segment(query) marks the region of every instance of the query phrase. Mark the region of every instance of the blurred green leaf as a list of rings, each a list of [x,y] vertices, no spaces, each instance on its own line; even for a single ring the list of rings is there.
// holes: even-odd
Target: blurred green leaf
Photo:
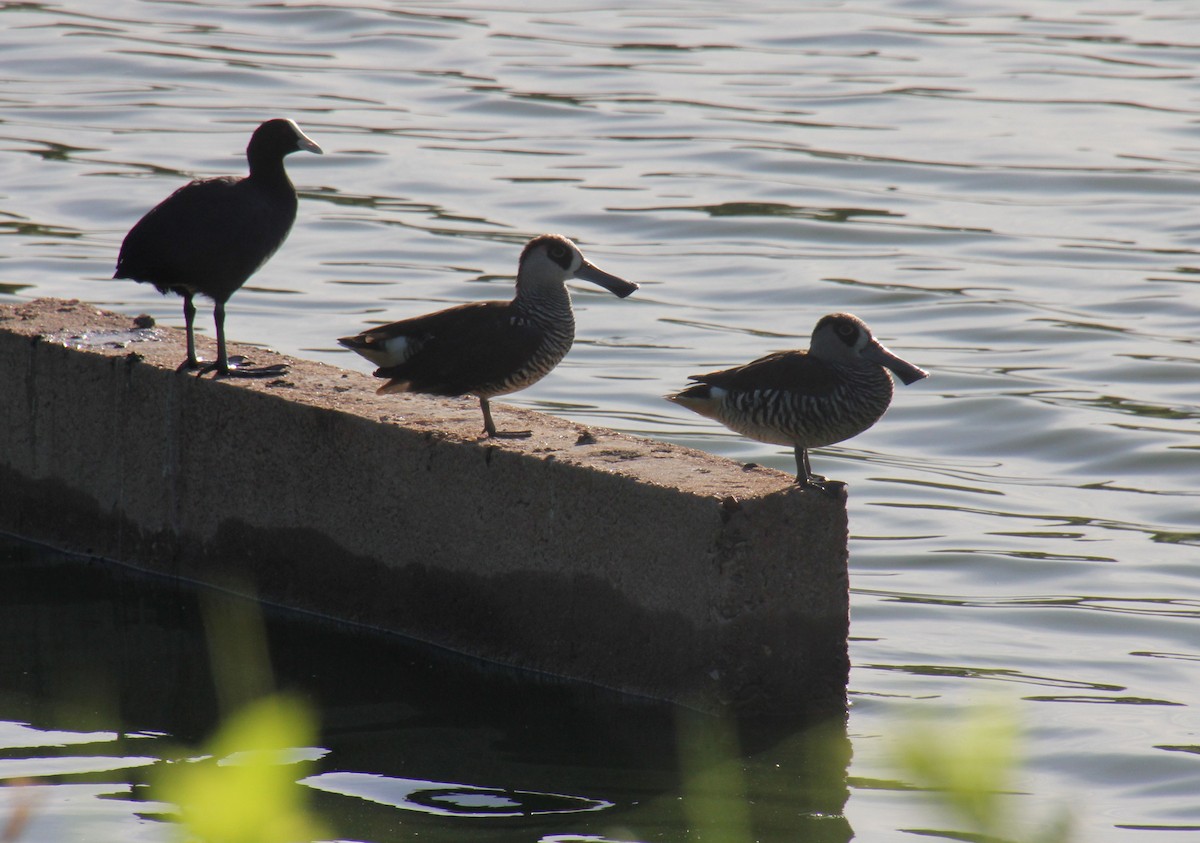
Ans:
[[[725,717],[705,715],[689,709],[680,709],[676,719],[680,770],[682,777],[682,806],[694,839],[715,843],[748,843],[753,839],[744,767],[736,727],[733,721]]]
[[[911,782],[935,795],[945,809],[965,824],[973,839],[1017,840],[1022,838],[1019,826],[1008,807],[1021,759],[1021,730],[1014,710],[1010,705],[990,703],[972,706],[956,714],[939,713],[936,718],[921,714],[900,722],[892,744],[893,761]],[[1064,809],[1051,823],[1028,839],[1044,843],[1064,843],[1070,838],[1070,817]]]
[[[988,833],[998,832],[1002,817],[1001,795],[1008,789],[1014,776],[1018,757],[1019,731],[1015,716],[1007,706],[988,705],[970,709],[960,718],[934,720],[918,717],[906,723],[894,741],[898,764],[922,787],[942,793],[948,807],[971,824],[973,830]]]
[[[298,759],[297,749],[313,746],[317,735],[314,719],[307,706],[289,697],[273,696],[250,704],[225,722],[198,758],[172,762],[159,770],[152,787],[156,798],[179,806],[181,839],[209,843],[297,843],[321,838],[322,832],[306,808],[307,789],[296,782],[304,775],[305,762]]]

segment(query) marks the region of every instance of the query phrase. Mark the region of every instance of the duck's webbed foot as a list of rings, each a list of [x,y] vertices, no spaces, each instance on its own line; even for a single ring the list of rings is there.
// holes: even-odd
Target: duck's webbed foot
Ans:
[[[829,479],[820,475],[811,475],[807,478],[801,477],[797,477],[797,483],[802,486],[808,488],[812,488],[834,496],[840,495],[847,485],[844,481],[834,480]]]
[[[497,429],[492,417],[490,409],[490,403],[486,398],[480,397],[480,405],[484,419],[484,434],[486,438],[504,438],[515,439],[528,438],[532,435],[532,431],[528,430],[518,431],[501,431]]]
[[[795,451],[797,470],[797,483],[803,487],[817,489],[828,494],[837,495],[843,491],[846,485],[844,481],[831,480],[821,475],[814,474],[811,469],[806,448],[796,446]]]
[[[532,431],[528,430],[516,431],[485,430],[485,438],[492,438],[520,439],[531,437]]]

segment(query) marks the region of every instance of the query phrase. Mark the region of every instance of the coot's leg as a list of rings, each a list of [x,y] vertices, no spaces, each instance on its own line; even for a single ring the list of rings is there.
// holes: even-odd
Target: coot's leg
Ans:
[[[184,300],[183,307],[185,320],[187,357],[183,363],[178,367],[176,371],[188,371],[200,368],[200,363],[195,353],[194,323],[196,311],[192,292],[181,291]]]
[[[225,316],[224,301],[217,301],[214,306],[214,313],[218,350],[217,360],[201,368],[198,374],[202,375],[211,371],[216,373],[216,377],[242,377],[259,378],[277,376],[287,371],[286,363],[262,367],[255,367],[244,365],[251,362],[241,357],[235,357],[231,367],[227,353],[224,324]]]

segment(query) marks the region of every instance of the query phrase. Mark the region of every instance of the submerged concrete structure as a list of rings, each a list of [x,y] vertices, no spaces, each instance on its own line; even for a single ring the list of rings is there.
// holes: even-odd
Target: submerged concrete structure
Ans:
[[[173,370],[183,355],[183,331],[146,324],[75,301],[40,299],[0,307],[0,530],[61,548],[245,593],[262,600],[395,632],[494,662],[710,710],[755,714],[836,711],[846,706],[848,606],[846,497],[798,487],[790,475],[519,409],[496,406],[497,415],[534,433],[528,440],[480,440],[477,401],[374,394],[378,381],[360,373],[233,344],[230,349],[261,364],[287,363],[287,374],[267,380],[199,378]]]

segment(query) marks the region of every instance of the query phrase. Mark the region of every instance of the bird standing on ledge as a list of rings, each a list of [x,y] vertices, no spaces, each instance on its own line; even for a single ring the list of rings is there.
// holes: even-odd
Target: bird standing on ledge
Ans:
[[[183,297],[188,355],[179,370],[216,371],[219,376],[260,377],[279,373],[282,367],[232,368],[227,355],[224,326],[225,302],[280,248],[291,228],[297,212],[297,195],[282,163],[285,155],[303,150],[322,155],[322,150],[290,119],[272,119],[261,124],[254,132],[246,149],[250,175],[242,178],[222,177],[193,181],[181,187],[142,217],[123,239],[114,277],[152,283],[163,295],[171,291]],[[217,360],[202,367],[195,351],[193,298],[197,293],[213,299],[218,353]]]
[[[638,290],[638,285],[602,271],[586,260],[575,244],[561,235],[545,234],[528,241],[520,257],[514,298],[510,301],[490,301],[470,303],[377,327],[337,341],[379,367],[373,374],[388,381],[377,390],[379,394],[410,392],[447,396],[475,395],[479,398],[487,437],[521,438],[529,436],[531,431],[498,431],[491,416],[489,398],[522,390],[544,377],[564,358],[574,342],[574,315],[565,282],[573,277],[590,281],[623,298]]]
[[[848,313],[836,313],[824,316],[814,328],[809,349],[774,353],[739,367],[690,377],[695,383],[666,398],[706,417],[715,419],[736,432],[765,443],[794,446],[797,468],[797,483],[825,489],[826,478],[811,473],[807,449],[844,441],[870,428],[887,410],[893,394],[893,382],[885,367],[895,373],[906,385],[928,376],[925,371],[897,357],[876,340],[865,322]]]

